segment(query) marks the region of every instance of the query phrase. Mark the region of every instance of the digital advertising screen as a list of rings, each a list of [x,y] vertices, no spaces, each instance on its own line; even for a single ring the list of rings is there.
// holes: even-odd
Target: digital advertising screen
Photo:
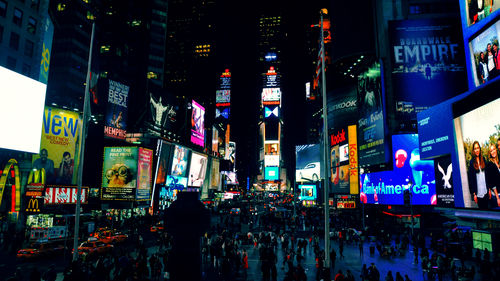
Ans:
[[[334,130],[334,133],[330,135],[330,153],[331,151],[330,160],[330,171],[331,175],[330,179],[331,183],[331,192],[336,193],[350,193],[349,163],[348,136],[346,129],[342,128],[343,129]]]
[[[499,204],[500,200],[497,199],[493,188],[500,186],[498,174],[498,166],[494,163],[498,161],[498,154],[500,131],[500,98],[496,99],[464,113],[454,119],[459,166],[462,188],[463,206],[458,203],[462,200],[455,200],[456,207],[477,208],[484,210],[500,210]],[[465,101],[469,106],[472,102]],[[491,192],[491,199],[488,197]]]
[[[354,124],[357,122],[358,114],[357,88],[357,84],[355,81],[351,81],[348,85],[336,88],[332,90],[327,93],[328,121],[328,126],[332,128],[337,128],[345,126],[345,124]]]
[[[230,115],[230,107],[225,106],[221,106],[216,108],[215,118],[218,119],[223,119],[221,120],[227,119],[225,120],[229,119]]]
[[[237,185],[238,183],[237,176],[235,172],[231,171],[222,171],[221,174],[225,176],[224,177],[226,184],[233,185]]]
[[[172,176],[167,176],[166,186],[172,189],[181,190],[187,188],[188,184],[188,180],[186,177]]]
[[[436,205],[436,192],[433,160],[421,160],[419,151],[418,140],[418,135],[414,134],[406,134],[402,135],[392,135],[393,151],[393,170],[363,174],[360,175],[360,203],[391,205],[404,205],[404,190],[408,189],[411,194],[411,204],[416,205]]]
[[[119,139],[125,139],[126,137],[128,109],[129,91],[130,87],[121,83],[112,80],[108,80],[109,83],[108,88],[108,96],[106,109],[104,131],[104,135],[107,137]]]
[[[156,153],[158,153],[158,163],[156,169],[156,179],[155,183],[158,185],[164,185],[166,181],[166,176],[171,173],[170,172],[171,166],[169,165],[172,158],[172,145],[169,144],[163,141],[162,140],[160,151]]]
[[[455,200],[453,178],[453,167],[451,158],[450,154],[442,156],[433,159],[434,161],[434,171],[436,179],[436,192],[437,206],[441,207],[445,207],[452,208],[455,206]]]
[[[150,85],[149,88],[150,94],[149,98],[148,119],[147,117],[148,124],[148,128],[153,134],[158,136],[164,134],[164,131],[175,131],[181,122],[178,122],[178,113],[180,117],[180,112],[178,103],[176,99],[170,94],[163,91],[165,90],[157,89]]]
[[[310,181],[315,182],[320,180],[322,175],[321,167],[320,162],[320,154],[321,156],[320,148],[320,144],[309,144],[307,145],[302,145],[296,146],[296,182],[306,182]]]
[[[490,233],[481,232],[477,231],[472,231],[472,236],[473,248],[475,249],[482,250],[487,249],[491,253],[493,249],[492,246],[492,238]]]
[[[192,152],[191,156],[188,186],[202,187],[200,186],[202,186],[205,179],[207,168],[208,157],[207,156]]]
[[[264,158],[264,165],[265,167],[272,166],[279,166],[280,162],[280,156],[278,155],[265,155]]]
[[[175,145],[174,149],[172,162],[171,175],[176,176],[187,177],[187,166],[190,152],[191,151],[186,148],[181,146]]]
[[[357,127],[358,149],[359,167],[366,166],[378,165],[386,162],[387,146],[385,142],[385,133],[384,98],[384,90],[381,78],[381,65],[377,62],[373,62],[373,64],[364,72],[357,77],[358,87],[357,85],[358,109],[359,117]]]
[[[39,153],[33,155],[32,169],[39,171],[43,171],[45,181],[40,183],[66,185],[73,185],[77,184],[77,175],[80,151],[81,135],[81,128],[82,122],[79,113],[52,107],[46,107],[43,113],[42,134]]]
[[[415,129],[416,114],[430,107],[453,97],[466,91],[467,85],[465,66],[465,57],[460,21],[453,19],[420,19],[418,20],[402,20],[389,22],[389,33],[392,68],[391,73],[396,106],[396,117],[399,122],[399,130],[411,130]]]
[[[279,155],[279,150],[280,152],[279,142],[277,141],[266,141],[264,145],[265,149],[265,155]]]
[[[471,26],[486,19],[500,7],[500,3],[498,1],[490,0],[459,0],[464,3],[461,3],[465,9],[465,14],[467,21],[467,26]]]
[[[279,180],[280,176],[279,171],[279,167],[265,167],[265,174],[264,179],[267,180]]]
[[[138,147],[104,147],[104,158],[103,167],[101,200],[127,200],[132,201],[136,199],[136,195],[138,166]]]
[[[2,86],[2,91],[0,91],[0,120],[3,120],[2,125],[2,136],[0,139],[0,148],[20,151],[32,153],[40,153],[40,148],[41,130],[43,125],[44,109],[46,90],[47,85],[0,66],[0,83]],[[62,119],[56,124],[55,129],[60,133],[63,128]]]
[[[216,102],[217,104],[222,103],[230,103],[230,95],[231,91],[229,90],[216,90]]]
[[[264,106],[264,118],[279,118],[279,106]]]
[[[204,122],[205,108],[200,105],[196,101],[192,100],[192,104],[191,127],[191,142],[198,145],[203,147],[204,145],[204,132],[205,134]]]
[[[300,201],[307,200],[316,200],[317,198],[317,194],[316,185],[298,185],[298,187],[300,191],[299,199]]]
[[[493,23],[493,24],[476,36],[471,39],[469,43],[469,48],[471,60],[471,68],[475,86],[479,86],[497,77],[500,73],[500,66],[497,62],[498,58],[497,57],[499,50],[500,19]]]
[[[150,200],[151,189],[152,185],[152,177],[153,155],[153,151],[149,149],[139,148],[138,153],[138,172],[137,179],[138,183],[136,193],[136,201],[145,201]]]
[[[46,186],[45,191],[44,201],[44,205],[50,205],[71,204],[77,204],[77,194],[78,188],[74,186]],[[80,202],[84,204],[88,203],[88,187],[82,188],[80,196]]]
[[[281,89],[279,88],[263,88],[262,93],[262,100],[263,102],[276,101],[280,101],[281,99]]]

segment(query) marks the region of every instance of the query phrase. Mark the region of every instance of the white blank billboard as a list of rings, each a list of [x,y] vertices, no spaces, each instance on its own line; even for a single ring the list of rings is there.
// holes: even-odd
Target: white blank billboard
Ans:
[[[46,85],[42,83],[2,67],[0,67],[0,121],[2,125],[0,141],[0,148],[15,150],[33,153],[39,153],[41,137],[44,108],[46,89]]]

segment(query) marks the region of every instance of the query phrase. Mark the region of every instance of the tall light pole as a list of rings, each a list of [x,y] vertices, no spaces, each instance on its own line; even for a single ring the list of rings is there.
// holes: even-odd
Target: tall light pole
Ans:
[[[324,267],[325,265],[325,271],[328,272],[328,276],[330,276],[330,241],[329,228],[330,230],[329,221],[329,172],[330,170],[328,142],[328,128],[327,105],[326,86],[325,63],[324,28],[323,16],[328,13],[327,9],[322,9],[320,12],[320,25],[321,57],[321,76],[322,82],[321,86],[322,92],[323,114],[323,152],[324,156],[323,158],[324,162],[323,166],[324,172],[323,186],[324,196],[324,222],[325,258]]]
[[[87,124],[89,119],[90,111],[89,89],[90,85],[90,77],[91,69],[92,53],[94,36],[95,28],[95,22],[93,22],[92,27],[90,45],[88,63],[85,92],[84,95],[84,101],[82,123],[80,153],[78,168],[78,175],[77,179],[78,183],[77,196],[75,211],[74,240],[73,238],[73,261],[77,260],[79,255],[78,251],[80,216],[81,198],[83,171],[85,144],[87,133]]]

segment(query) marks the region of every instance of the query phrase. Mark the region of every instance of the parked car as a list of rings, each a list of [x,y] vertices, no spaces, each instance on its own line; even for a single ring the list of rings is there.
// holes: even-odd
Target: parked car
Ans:
[[[320,176],[320,162],[312,162],[307,164],[304,168],[296,170],[296,179],[300,181],[300,180],[313,181],[318,181]]]
[[[46,242],[34,242],[29,247],[22,249],[18,250],[17,254],[17,258],[24,260],[30,260],[40,258],[53,257],[64,253],[65,247],[62,243]]]

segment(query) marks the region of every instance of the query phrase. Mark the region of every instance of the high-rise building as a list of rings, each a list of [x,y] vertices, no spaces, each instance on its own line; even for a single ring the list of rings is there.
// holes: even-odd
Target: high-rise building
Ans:
[[[52,20],[49,15],[48,10],[49,0],[16,1],[0,0],[0,65],[46,84],[47,82],[47,73],[42,73],[42,69],[40,63],[44,54],[43,50],[44,46],[49,51],[47,59],[50,58],[50,46],[52,43]]]

